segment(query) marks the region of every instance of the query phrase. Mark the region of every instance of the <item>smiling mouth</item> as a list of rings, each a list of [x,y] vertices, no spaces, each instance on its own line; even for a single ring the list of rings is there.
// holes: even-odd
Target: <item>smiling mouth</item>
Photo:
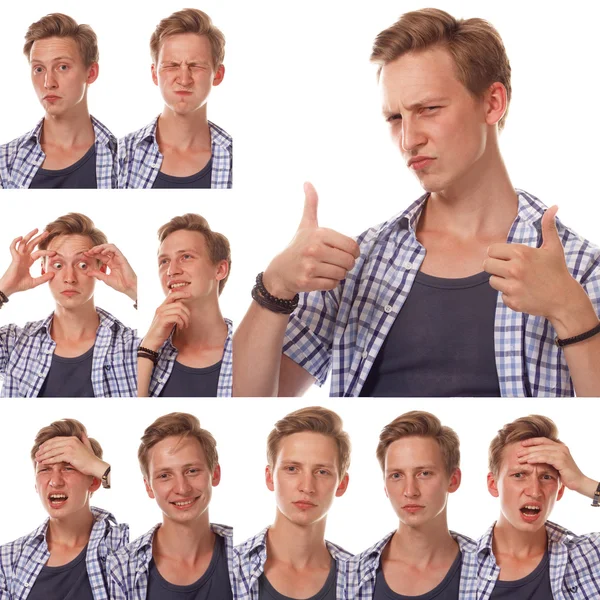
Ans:
[[[180,282],[178,283],[174,283],[169,285],[169,289],[175,289],[187,286],[191,282]]]
[[[191,507],[197,501],[199,497],[198,497],[191,499],[188,500],[176,501],[170,503],[179,509],[185,509]]]

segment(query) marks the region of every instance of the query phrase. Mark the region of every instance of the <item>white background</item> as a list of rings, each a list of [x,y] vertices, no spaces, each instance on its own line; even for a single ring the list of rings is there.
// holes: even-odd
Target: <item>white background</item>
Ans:
[[[4,434],[0,440],[0,454],[6,458],[7,475],[0,498],[0,544],[32,531],[46,517],[34,488],[34,472],[28,456],[37,430],[58,418],[70,417],[80,419],[104,448],[105,459],[113,465],[111,491],[100,489],[93,498],[96,504],[113,512],[119,520],[130,524],[132,540],[161,520],[160,508],[146,495],[137,460],[137,448],[144,429],[157,417],[173,410],[192,412],[216,438],[222,469],[222,482],[214,491],[210,512],[211,521],[235,526],[235,543],[240,543],[272,522],[275,513],[274,494],[268,491],[264,482],[267,437],[275,422],[289,412],[307,404],[301,400],[184,400],[165,402],[161,400],[105,400],[95,406],[80,400],[66,400],[55,403],[33,400],[14,402],[9,416],[3,418]],[[381,471],[374,455],[381,429],[401,413],[418,408],[431,411],[459,434],[461,441],[463,484],[449,500],[449,524],[452,529],[473,537],[483,534],[499,515],[499,501],[488,494],[486,483],[488,446],[498,429],[508,422],[531,413],[544,414],[556,420],[562,440],[569,446],[576,461],[586,475],[600,479],[596,454],[593,450],[600,410],[597,400],[579,401],[575,404],[557,400],[505,401],[493,403],[487,400],[374,400],[351,399],[324,402],[342,416],[353,445],[349,487],[345,495],[335,500],[328,517],[327,538],[355,552],[365,549],[397,526],[398,521],[384,493]],[[552,519],[579,534],[600,529],[600,510],[591,509],[591,500],[568,490],[555,508]]]
[[[402,210],[422,193],[390,142],[381,113],[374,69],[368,60],[374,36],[405,11],[432,5],[428,2],[304,2],[301,6],[279,2],[214,2],[201,3],[227,37],[225,80],[209,100],[209,117],[235,137],[234,190],[181,193],[119,191],[1,192],[0,270],[8,259],[9,240],[72,209],[87,213],[126,254],[140,275],[140,327],[142,334],[162,296],[156,274],[156,228],[172,216],[193,210],[206,216],[212,227],[230,237],[233,254],[232,274],[222,297],[223,314],[238,323],[246,310],[254,277],[291,238],[302,211],[302,181],[313,180],[321,196],[320,223],[352,236]],[[599,410],[597,401],[417,400],[410,401],[352,400],[330,402],[315,388],[303,400],[125,401],[6,401],[0,412],[4,430],[0,445],[10,476],[0,497],[0,543],[31,531],[45,517],[33,490],[33,472],[27,459],[36,430],[58,417],[79,417],[105,447],[107,458],[115,463],[114,490],[97,492],[97,502],[131,523],[134,538],[161,518],[157,508],[145,495],[135,456],[139,437],[153,418],[172,410],[194,411],[218,439],[224,472],[211,509],[212,520],[236,525],[238,543],[273,519],[273,498],[263,483],[265,441],[272,424],[289,411],[317,401],[339,410],[353,439],[354,453],[349,493],[336,501],[329,518],[328,538],[358,552],[396,526],[396,519],[383,493],[374,453],[380,428],[407,409],[430,409],[460,434],[463,444],[464,485],[450,500],[450,527],[476,537],[496,518],[498,506],[485,487],[487,445],[499,427],[517,417],[536,411],[553,417],[585,473],[600,478],[593,453]],[[599,122],[596,115],[597,31],[600,5],[588,2],[569,2],[567,13],[542,2],[515,3],[442,1],[433,4],[458,16],[488,18],[503,36],[513,70],[513,99],[501,144],[514,184],[561,208],[558,217],[585,237],[600,243],[600,212],[597,189]],[[61,11],[92,25],[99,37],[101,73],[89,94],[91,111],[119,137],[148,123],[161,109],[161,98],[150,78],[149,38],[158,20],[183,6],[171,1],[93,4],[31,1],[2,9],[4,26],[0,44],[4,93],[0,95],[0,143],[29,131],[43,114],[30,84],[27,62],[20,50],[27,26],[48,12]],[[0,323],[42,319],[53,308],[47,289],[17,295],[0,313]],[[554,519],[580,533],[598,529],[599,521],[588,500],[568,493],[556,508]],[[133,320],[127,298],[109,289],[101,302],[98,283],[98,302],[129,325]]]

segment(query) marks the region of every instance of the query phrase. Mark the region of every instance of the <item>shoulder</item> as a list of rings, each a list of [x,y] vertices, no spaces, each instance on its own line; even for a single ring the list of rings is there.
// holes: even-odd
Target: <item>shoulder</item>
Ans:
[[[330,554],[336,561],[340,562],[345,562],[352,558],[353,554],[349,552],[340,546],[336,544],[326,541],[326,545],[328,550]]]
[[[108,561],[114,566],[119,566],[123,567],[131,565],[134,569],[143,564],[147,564],[150,560],[152,556],[152,542],[154,534],[159,525],[156,525],[146,533],[112,553]]]
[[[242,559],[245,557],[249,557],[252,553],[266,547],[266,537],[268,529],[267,527],[257,534],[249,538],[244,542],[234,547],[234,554],[238,557]]]
[[[119,148],[129,152],[133,152],[136,146],[143,141],[152,141],[155,135],[158,116],[147,125],[135,131],[134,131],[119,139]]]
[[[26,553],[26,549],[30,546],[34,547],[37,546],[36,540],[42,533],[44,526],[43,524],[36,530],[13,541],[0,546],[0,564],[4,571],[14,568],[22,555]]]
[[[100,326],[112,331],[116,337],[129,341],[135,341],[136,337],[136,330],[126,326],[115,317],[107,311],[98,307],[97,306],[96,310],[100,318]]]
[[[95,520],[92,532],[92,536],[100,539],[105,545],[108,552],[116,552],[129,542],[129,526],[124,523],[118,523],[115,517],[108,511],[94,507],[91,508]]]
[[[550,543],[550,547],[565,547],[570,552],[575,552],[587,557],[591,560],[595,556],[595,564],[600,563],[600,532],[578,535],[571,531],[555,523],[548,521],[546,524],[546,530]]]
[[[232,147],[232,137],[222,128],[218,126],[210,121],[208,121],[209,126],[211,134],[211,141],[215,144],[222,147],[227,148]]]
[[[370,547],[363,551],[355,555],[350,559],[349,564],[352,571],[358,572],[370,568],[377,568],[380,562],[382,552],[394,534],[393,531],[385,535],[385,536]]]
[[[92,124],[94,129],[96,140],[99,143],[109,146],[112,151],[116,150],[117,144],[117,140],[113,133],[102,123],[97,119],[91,115]]]

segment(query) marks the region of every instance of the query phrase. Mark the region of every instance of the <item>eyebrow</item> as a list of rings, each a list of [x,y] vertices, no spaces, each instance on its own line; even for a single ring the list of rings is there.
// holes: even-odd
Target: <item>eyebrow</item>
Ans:
[[[391,467],[385,470],[386,473],[396,471],[409,471],[434,470],[440,467],[436,465],[433,464],[429,465],[424,465],[420,466],[412,467],[405,469],[398,467]]]
[[[72,61],[76,60],[72,57],[66,56],[61,56],[53,58],[48,62],[54,62],[64,60],[68,60]],[[44,64],[42,60],[33,56],[31,59],[31,63],[36,62],[38,62]]]
[[[318,468],[322,468],[335,469],[335,465],[331,463],[315,463],[317,464],[309,465],[309,466]],[[298,461],[290,460],[281,460],[282,464],[288,465],[301,466],[305,464]]]
[[[191,249],[183,249],[175,252],[176,255],[187,253],[193,253],[198,254],[198,251]],[[168,257],[168,254],[164,253],[158,255],[158,259],[160,259],[164,257]]]
[[[405,110],[411,111],[422,108],[429,105],[441,103],[449,101],[447,97],[431,97],[412,104],[407,106]],[[388,117],[399,113],[399,110],[388,110],[384,109],[382,112],[385,117]]]

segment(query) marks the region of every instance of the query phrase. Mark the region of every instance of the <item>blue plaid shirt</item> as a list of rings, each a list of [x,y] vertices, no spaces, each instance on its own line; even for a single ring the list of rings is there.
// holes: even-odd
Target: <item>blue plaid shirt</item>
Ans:
[[[551,522],[545,522],[548,541],[550,580],[554,600],[597,600],[600,596],[600,533],[578,536],[558,525]],[[493,525],[477,543],[478,579],[479,583],[478,600],[487,600],[491,595],[500,574],[492,549]]]
[[[178,350],[172,345],[172,336],[172,332],[159,351],[159,358],[157,363],[153,370],[149,388],[149,397],[158,397],[165,386],[172,372],[174,363],[178,354]],[[233,329],[232,322],[228,319],[223,319],[227,325],[228,332],[224,348],[217,389],[217,397],[232,397],[232,339]]]
[[[0,600],[26,600],[38,576],[50,557],[46,536],[49,518],[40,527],[30,534],[8,544],[0,546]],[[118,550],[129,542],[129,527],[125,524],[118,524],[113,516],[105,510],[91,507],[95,520],[87,547],[86,558],[86,567],[94,600],[109,600],[106,572],[107,555]]]
[[[40,143],[44,118],[38,122],[33,130],[21,137],[0,146],[0,188],[9,189],[28,188],[38,170],[43,164],[45,156]],[[91,116],[95,137],[96,171],[97,189],[109,189],[117,187],[117,141],[114,135],[101,123]]]
[[[266,542],[268,526],[255,536],[234,548],[233,577],[234,600],[259,600],[259,578],[263,574],[267,557],[267,547]],[[346,563],[353,555],[326,540],[326,545],[330,555],[337,563],[336,598],[341,600],[346,598],[345,593],[347,572]]]
[[[118,152],[119,160],[119,188],[139,188],[148,189],[152,188],[163,161],[156,138],[158,116],[147,126],[120,139]],[[211,188],[224,189],[232,187],[232,137],[218,126],[208,121],[211,138],[212,163],[211,180]]]
[[[301,294],[300,305],[290,318],[284,341],[283,352],[315,377],[317,384],[322,386],[331,369],[331,396],[358,396],[380,349],[409,293],[426,253],[416,237],[416,226],[428,195],[426,193],[406,210],[382,225],[370,229],[358,237],[361,255],[347,278],[333,291]],[[496,366],[502,396],[574,396],[574,390],[563,351],[554,345],[555,331],[546,319],[511,310],[502,302],[502,295],[498,293],[494,332]],[[564,247],[566,263],[573,277],[581,283],[599,314],[600,310],[600,251],[557,220],[557,228]],[[508,235],[507,242],[537,247],[541,245],[541,221],[545,207],[536,197],[518,189],[518,213]],[[408,340],[406,346],[408,351],[416,340]]]
[[[43,321],[27,323],[23,328],[12,324],[0,327],[0,379],[4,379],[3,385],[0,391],[0,397],[37,397],[49,372],[56,344],[50,335],[50,330],[53,313]],[[95,397],[115,397],[130,396],[137,397],[137,350],[139,343],[134,330],[126,327],[106,311],[96,308],[100,321],[97,331],[92,360],[92,385]]]
[[[148,532],[117,552],[109,556],[107,563],[107,574],[111,600],[146,600],[149,576],[149,568],[152,557],[152,546],[154,534],[161,524],[155,526]],[[215,534],[224,538],[228,568],[232,589],[234,584],[232,575],[233,569],[233,528],[211,523],[210,528]]]
[[[347,563],[347,595],[343,598],[347,600],[372,600],[374,593],[377,573],[381,560],[381,554],[396,531],[393,531],[367,550],[351,558]],[[473,540],[455,532],[450,533],[459,546],[462,554],[459,595],[460,600],[478,600],[477,591],[477,563],[476,544]]]

